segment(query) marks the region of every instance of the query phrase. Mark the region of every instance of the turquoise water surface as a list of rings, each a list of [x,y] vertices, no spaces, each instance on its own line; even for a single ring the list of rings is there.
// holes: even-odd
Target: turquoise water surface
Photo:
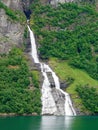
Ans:
[[[15,117],[0,117],[0,130],[98,130],[98,116],[78,116],[74,117],[62,116],[19,116]]]

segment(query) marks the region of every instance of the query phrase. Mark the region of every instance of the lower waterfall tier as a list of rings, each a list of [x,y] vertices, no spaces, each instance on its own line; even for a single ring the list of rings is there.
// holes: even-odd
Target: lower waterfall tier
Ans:
[[[43,104],[42,115],[65,115],[65,95],[61,93],[58,89],[54,88],[50,88],[52,89],[42,89],[42,96],[43,94],[42,99],[43,103],[41,104]]]
[[[56,115],[65,115],[65,99],[66,101],[65,96],[63,93],[60,93],[62,92],[57,89],[53,88],[52,90],[52,94],[56,105],[57,110]]]

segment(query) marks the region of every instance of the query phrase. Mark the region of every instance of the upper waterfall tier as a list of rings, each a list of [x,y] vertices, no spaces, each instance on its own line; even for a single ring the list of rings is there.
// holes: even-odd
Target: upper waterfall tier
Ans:
[[[37,49],[35,41],[35,39],[34,35],[29,26],[28,27],[30,33],[31,45],[31,54],[33,58],[35,63],[40,63],[38,57],[37,53]]]

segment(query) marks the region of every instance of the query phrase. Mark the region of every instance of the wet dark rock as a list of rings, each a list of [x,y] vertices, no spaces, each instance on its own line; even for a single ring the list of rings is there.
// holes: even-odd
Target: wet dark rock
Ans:
[[[35,65],[37,68],[37,70],[41,71],[40,63],[35,63]]]
[[[58,115],[65,115],[65,96],[62,92],[55,88],[54,89],[53,87],[51,92],[55,102],[56,103],[57,111],[55,114]]]
[[[30,7],[31,3],[32,5],[33,0],[22,0],[22,5],[23,11],[25,14],[28,20],[29,18],[30,20],[30,16],[32,12],[29,7]]]
[[[28,10],[24,10],[25,16],[26,14],[27,19],[30,19],[31,11],[29,8]]]
[[[55,87],[54,78],[53,80],[52,73],[51,72],[47,72],[47,74],[50,84],[51,88]]]
[[[69,86],[65,83],[67,82],[62,82],[61,80],[60,84],[60,88],[63,89],[67,88]]]

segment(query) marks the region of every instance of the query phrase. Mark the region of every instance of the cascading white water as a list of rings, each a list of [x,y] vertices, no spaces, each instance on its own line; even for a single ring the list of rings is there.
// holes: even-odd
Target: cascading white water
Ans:
[[[46,73],[47,71],[47,69],[46,64],[42,63],[41,64],[41,71],[44,77],[44,79],[42,87],[42,99],[41,97],[42,101],[42,112],[43,116],[45,114],[52,114],[56,113],[57,109],[55,103],[55,102],[51,93],[51,90],[49,81]]]
[[[41,67],[41,71],[44,77],[44,79],[42,87],[42,98],[41,96],[42,102],[42,114],[54,114],[57,110],[55,103],[55,102],[51,93],[51,90],[49,81],[46,73],[47,69],[46,64],[42,63],[40,63],[38,57],[37,53],[37,49],[34,35],[29,26],[28,27],[30,33],[31,45],[31,54],[33,58],[35,63],[39,63]]]
[[[40,63],[39,59],[38,58],[36,45],[35,40],[34,34],[33,33],[29,27],[28,25],[28,27],[30,34],[31,44],[32,52],[32,56],[34,60],[35,63],[39,63],[41,67],[41,71],[44,77],[44,79],[42,87],[42,99],[41,97],[42,101],[42,114],[55,114],[53,115],[57,114],[57,109],[56,104],[53,97],[51,92],[52,88],[51,89],[50,84],[47,74],[47,72],[51,72],[52,76],[54,80],[55,86],[55,88],[61,92],[61,93],[65,95],[65,100],[66,98],[65,103],[65,115],[76,115],[76,113],[72,105],[72,104],[69,94],[60,89],[60,84],[59,79],[49,66],[44,63]]]
[[[29,26],[28,27],[30,34],[31,46],[31,54],[34,60],[34,63],[40,63],[38,57],[37,52],[37,48],[35,42],[36,44],[34,35]]]
[[[65,115],[76,115],[76,113],[72,105],[72,104],[69,94],[65,92],[61,89],[60,88],[60,84],[59,79],[55,73],[56,72],[52,72],[54,71],[47,65],[45,65],[46,71],[47,72],[51,72],[52,74],[52,76],[54,80],[56,89],[57,89],[62,92],[65,96],[66,100],[65,101]]]

